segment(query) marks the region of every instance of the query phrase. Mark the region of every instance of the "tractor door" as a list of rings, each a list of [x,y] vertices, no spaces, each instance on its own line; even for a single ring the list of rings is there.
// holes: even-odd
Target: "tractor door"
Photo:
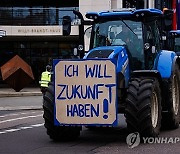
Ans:
[[[161,49],[162,47],[161,42],[161,38],[160,31],[158,26],[158,22],[156,20],[154,21],[146,22],[144,25],[144,44],[145,60],[145,69],[152,69],[153,67],[155,58],[157,54]]]

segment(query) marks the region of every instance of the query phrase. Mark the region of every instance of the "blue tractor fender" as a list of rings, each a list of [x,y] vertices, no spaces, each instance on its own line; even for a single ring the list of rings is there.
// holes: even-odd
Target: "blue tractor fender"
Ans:
[[[127,89],[128,85],[130,76],[129,63],[129,58],[125,47],[119,47],[118,49],[117,47],[117,51],[115,48],[114,52],[109,55],[109,58],[112,59],[114,60],[112,61],[116,61],[116,68],[117,76],[120,77],[118,76],[123,76],[124,81],[124,85]]]
[[[177,56],[175,52],[171,51],[164,50],[160,51],[155,60],[154,67],[153,69],[155,70],[159,70],[158,71],[160,74],[162,79],[166,79],[170,78],[177,60]]]

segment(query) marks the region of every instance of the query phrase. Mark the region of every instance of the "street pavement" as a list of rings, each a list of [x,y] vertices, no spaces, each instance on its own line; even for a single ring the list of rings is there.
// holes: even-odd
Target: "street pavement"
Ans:
[[[25,104],[20,103],[20,101],[16,101],[20,97],[28,97],[32,96],[35,97],[37,96],[42,97],[42,94],[39,87],[36,88],[32,87],[34,88],[29,87],[31,88],[25,88],[23,89],[19,92],[17,92],[10,88],[0,88],[0,111],[18,110],[29,110],[42,109],[42,105],[38,105],[32,101],[33,102],[27,103],[23,103]],[[4,99],[11,99],[15,101],[12,101],[5,102]]]
[[[28,96],[41,96],[42,94],[39,87],[35,88],[25,88],[20,91],[21,92],[16,92],[14,89],[10,88],[0,88],[0,98],[3,97],[13,97]]]

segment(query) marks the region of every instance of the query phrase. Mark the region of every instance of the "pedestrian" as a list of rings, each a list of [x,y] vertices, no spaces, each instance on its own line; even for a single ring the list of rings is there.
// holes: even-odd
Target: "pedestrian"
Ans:
[[[49,65],[46,66],[46,71],[42,72],[41,77],[41,81],[39,81],[42,94],[44,95],[48,87],[48,85],[51,80],[51,66]]]

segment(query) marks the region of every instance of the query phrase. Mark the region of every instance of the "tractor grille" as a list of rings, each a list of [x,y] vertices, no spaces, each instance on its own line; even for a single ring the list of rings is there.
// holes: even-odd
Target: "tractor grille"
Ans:
[[[114,51],[112,50],[95,50],[93,51],[89,54],[87,58],[108,58],[111,53]]]

